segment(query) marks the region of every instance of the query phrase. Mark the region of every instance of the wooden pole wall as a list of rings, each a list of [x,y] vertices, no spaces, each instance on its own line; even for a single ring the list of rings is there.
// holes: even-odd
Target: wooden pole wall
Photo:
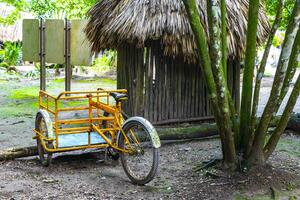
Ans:
[[[186,64],[181,57],[169,57],[163,56],[163,51],[159,41],[152,41],[150,45],[143,49],[136,48],[134,44],[124,44],[118,50],[118,62],[117,77],[118,81],[117,88],[124,88],[128,89],[129,99],[124,105],[125,112],[132,116],[137,115],[142,116],[154,123],[161,123],[168,122],[172,123],[189,120],[195,121],[198,120],[208,120],[212,119],[212,109],[205,83],[201,73],[200,67],[195,64]],[[228,79],[228,85],[231,92],[236,103],[237,107],[239,107],[240,80],[239,75],[240,71],[239,67],[240,63],[233,59],[228,59],[228,69],[227,73]]]

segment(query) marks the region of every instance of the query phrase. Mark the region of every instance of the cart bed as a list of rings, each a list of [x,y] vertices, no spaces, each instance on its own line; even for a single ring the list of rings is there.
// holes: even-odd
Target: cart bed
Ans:
[[[86,133],[69,134],[65,135],[59,135],[58,138],[59,144],[58,142],[58,147],[61,148],[72,147],[88,145],[88,132],[84,132]],[[92,132],[90,133],[91,141],[90,139],[91,144],[95,145],[96,144],[104,144],[106,143],[102,137],[96,132]]]

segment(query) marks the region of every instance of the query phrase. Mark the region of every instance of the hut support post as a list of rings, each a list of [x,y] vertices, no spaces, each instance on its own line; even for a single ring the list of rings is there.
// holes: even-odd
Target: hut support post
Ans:
[[[234,68],[235,76],[234,83],[235,81],[234,88],[235,92],[236,90],[235,95],[235,101],[236,111],[238,115],[240,112],[240,99],[241,101],[240,94],[240,82],[241,64],[239,60],[235,60],[234,64],[235,70]]]
[[[40,90],[46,91],[46,77],[45,60],[45,26],[44,19],[41,18],[40,21],[39,33],[40,37],[40,51],[39,55],[40,59]]]
[[[135,109],[134,109],[137,115],[142,115],[144,114],[143,110],[144,104],[143,92],[144,88],[144,50],[142,49],[136,49],[137,52],[136,53],[135,64],[134,62],[136,73],[136,91],[135,96],[136,94],[136,99],[134,103],[135,105]]]
[[[70,39],[71,35],[70,33],[71,27],[71,25],[68,19],[65,19],[65,91],[71,91],[71,82],[72,72],[72,68],[70,60]]]

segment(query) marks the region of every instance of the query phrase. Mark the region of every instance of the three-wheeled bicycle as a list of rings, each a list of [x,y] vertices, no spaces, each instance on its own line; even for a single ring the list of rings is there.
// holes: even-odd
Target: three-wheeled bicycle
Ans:
[[[108,153],[114,159],[120,159],[125,172],[133,183],[142,185],[151,181],[154,177],[157,171],[159,159],[159,154],[160,140],[156,131],[149,121],[141,117],[131,117],[125,121],[123,117],[121,105],[123,101],[127,99],[127,90],[108,90],[98,89],[95,91],[63,92],[56,97],[49,94],[44,91],[40,91],[39,96],[39,104],[40,110],[37,112],[34,132],[37,135],[33,138],[37,141],[38,152],[41,163],[45,166],[49,166],[51,162],[53,153],[92,148],[106,148]]]

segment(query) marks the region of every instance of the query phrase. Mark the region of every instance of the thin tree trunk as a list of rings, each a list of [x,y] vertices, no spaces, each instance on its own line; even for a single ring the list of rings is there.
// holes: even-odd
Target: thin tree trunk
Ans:
[[[276,147],[277,144],[288,123],[289,119],[297,100],[299,96],[300,90],[300,75],[299,75],[296,82],[284,111],[284,112],[279,121],[278,125],[274,131],[271,137],[266,145],[264,149],[264,154],[266,160],[269,157]]]
[[[254,136],[254,132],[256,123],[257,113],[257,109],[259,100],[259,96],[261,83],[265,70],[265,68],[269,54],[275,34],[278,28],[282,18],[282,14],[283,0],[279,0],[277,7],[277,13],[269,36],[266,45],[265,49],[260,65],[259,69],[257,72],[255,86],[254,95],[253,97],[252,110],[251,125],[249,133],[250,135],[246,149],[245,157],[246,155],[247,157],[250,152]]]
[[[238,140],[239,136],[239,122],[238,122],[236,109],[233,99],[232,101],[232,96],[228,88],[227,71],[227,28],[226,19],[227,15],[226,4],[226,0],[221,0],[221,37],[222,65],[226,86],[226,93],[229,103],[230,112],[231,120],[234,132],[234,135],[235,141]]]
[[[203,76],[207,87],[211,102],[212,102],[213,110],[216,122],[218,125],[218,127],[221,139],[222,145],[222,150],[223,154],[225,153],[226,149],[224,148],[225,146],[224,142],[225,138],[224,132],[223,131],[219,125],[222,121],[221,114],[220,116],[219,110],[216,89],[216,84],[215,84],[213,75],[211,67],[211,63],[209,55],[209,49],[206,35],[203,27],[200,20],[198,9],[196,4],[196,0],[182,0],[185,6],[185,9],[188,15],[189,21],[194,34],[196,40],[196,44],[198,49],[201,65],[200,65]]]
[[[222,64],[224,75],[224,76],[226,79],[226,84],[227,82],[227,28],[226,19],[227,15],[226,4],[226,0],[221,0],[221,38],[222,60]]]
[[[296,0],[292,16],[291,21],[287,29],[285,38],[275,76],[271,92],[270,97],[265,108],[258,126],[256,130],[253,145],[248,161],[253,164],[257,163],[258,164],[264,163],[265,161],[263,150],[266,135],[268,127],[274,111],[276,105],[279,98],[281,87],[282,89],[283,82],[287,69],[289,58],[291,54],[292,48],[297,32],[299,28],[300,14],[300,0]]]
[[[221,34],[220,21],[219,17],[220,9],[218,5],[218,0],[209,0],[207,8],[209,26],[210,44],[211,48],[210,49],[211,66],[214,77],[214,80],[216,84],[217,97],[218,101],[220,115],[221,115],[223,120],[218,124],[220,127],[220,131],[223,131],[225,135],[225,147],[224,163],[226,167],[233,168],[235,167],[236,157],[234,140],[233,136],[229,104],[228,99],[227,90],[227,84],[222,64],[222,57],[221,40],[220,42]]]
[[[249,3],[248,20],[247,33],[245,65],[243,76],[242,97],[241,105],[240,124],[240,134],[241,138],[238,142],[238,148],[244,152],[244,147],[246,147],[248,143],[250,135],[251,113],[252,96],[253,80],[255,62],[256,48],[257,28],[258,22],[259,0],[250,0]]]
[[[298,32],[294,43],[293,46],[287,69],[286,75],[284,79],[282,88],[281,90],[279,99],[276,106],[275,107],[275,112],[272,113],[276,116],[277,113],[279,108],[283,101],[283,100],[287,93],[289,89],[289,87],[294,76],[298,65],[298,57],[300,53],[300,29],[298,29]]]

